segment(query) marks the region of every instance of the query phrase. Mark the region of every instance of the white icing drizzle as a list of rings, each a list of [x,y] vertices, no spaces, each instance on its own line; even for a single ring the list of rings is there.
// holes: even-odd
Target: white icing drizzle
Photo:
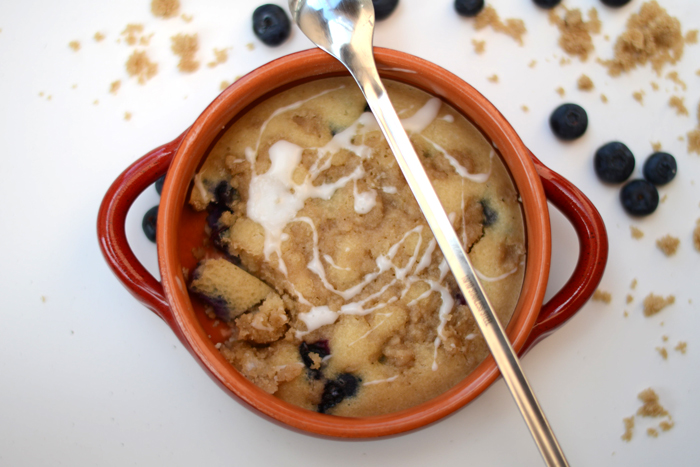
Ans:
[[[453,123],[454,122],[454,118],[453,115],[449,114],[447,114],[443,116],[442,119],[443,120],[449,123]]]
[[[463,178],[470,180],[477,183],[485,183],[491,175],[492,168],[492,164],[490,164],[488,171],[484,173],[472,174],[464,167],[451,155],[446,150],[436,143],[423,135],[425,140],[432,144],[445,157],[456,172],[459,175]],[[491,147],[489,155],[491,162],[496,152]]]
[[[393,186],[384,186],[383,188],[382,186],[382,191],[388,194],[393,194],[397,193],[397,188]]]
[[[363,386],[367,386],[385,383],[391,382],[395,381],[398,377],[400,375],[396,375],[385,379],[376,380],[365,382],[364,381]]]
[[[370,335],[373,331],[383,324],[387,319],[393,315],[393,312],[389,313],[377,313],[378,315],[383,314],[381,315],[385,315],[385,318],[379,323],[373,327],[359,338],[347,345],[349,347],[353,346],[356,343]]]
[[[330,255],[325,254],[324,253],[323,258],[329,265],[335,269],[347,271],[351,271],[351,268],[347,267],[341,267],[336,264],[333,259]]]
[[[360,194],[357,189],[357,183],[355,180],[354,185],[354,210],[359,214],[366,214],[370,212],[372,208],[376,205],[376,199],[377,193],[375,189],[371,189]]]
[[[513,269],[505,273],[495,277],[489,277],[485,275],[477,269],[475,267],[475,272],[479,279],[486,282],[496,282],[502,280],[511,275],[517,272],[519,268],[519,265],[516,265]]]

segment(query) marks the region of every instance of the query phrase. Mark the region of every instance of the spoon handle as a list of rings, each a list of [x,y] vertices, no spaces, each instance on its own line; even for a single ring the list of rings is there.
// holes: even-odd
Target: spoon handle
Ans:
[[[359,85],[423,213],[479,327],[501,373],[518,406],[545,461],[548,466],[568,466],[567,461],[520,365],[519,361],[476,276],[474,270],[410,141],[379,77],[372,53],[356,53],[345,48],[342,60]]]

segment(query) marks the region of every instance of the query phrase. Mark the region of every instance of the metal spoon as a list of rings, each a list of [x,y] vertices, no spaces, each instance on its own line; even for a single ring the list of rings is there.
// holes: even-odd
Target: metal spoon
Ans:
[[[396,158],[401,169],[474,316],[506,383],[516,402],[547,465],[554,466],[567,466],[567,461],[527,380],[501,325],[497,319],[453,228],[393,107],[378,74],[373,55],[374,8],[371,0],[289,0],[290,10],[294,20],[307,37],[319,47],[343,63],[357,82]]]

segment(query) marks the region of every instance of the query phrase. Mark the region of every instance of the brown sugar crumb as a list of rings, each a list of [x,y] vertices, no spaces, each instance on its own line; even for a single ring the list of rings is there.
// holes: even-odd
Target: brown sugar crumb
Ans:
[[[557,87],[555,91],[561,96],[559,97],[564,97],[565,95],[565,91],[563,87]]]
[[[642,105],[643,105],[643,99],[644,93],[641,89],[640,91],[637,91],[632,94],[633,98]]]
[[[93,38],[96,42],[100,42],[104,40],[106,36],[102,33],[100,32],[96,32],[93,37]]]
[[[480,40],[472,39],[472,44],[474,47],[474,51],[475,53],[480,55],[484,53],[485,51],[485,47],[486,43],[484,40]]]
[[[137,77],[139,84],[144,84],[158,73],[158,64],[150,61],[145,51],[134,51],[127,61],[126,64],[126,69],[129,76]]]
[[[630,16],[626,24],[627,29],[617,38],[614,48],[614,58],[602,62],[608,69],[608,73],[612,76],[616,76],[650,62],[653,69],[660,74],[661,70],[665,64],[675,64],[682,56],[684,48],[684,43],[679,20],[670,16],[656,1],[652,1],[643,4],[639,12]]]
[[[589,20],[584,22],[583,15],[579,9],[574,9],[570,10],[564,7],[560,7],[565,11],[563,18],[558,15],[559,9],[550,10],[549,15],[549,19],[550,23],[556,25],[560,32],[559,45],[567,54],[578,57],[582,61],[586,61],[590,52],[594,50],[591,34],[596,34],[600,32],[601,25],[596,8],[591,8],[588,13]]]
[[[143,33],[144,27],[142,24],[132,24],[127,25],[124,30],[121,34],[128,45],[133,46],[137,44],[142,33]]]
[[[666,348],[664,347],[656,347],[657,352],[659,353],[664,360],[667,360],[668,358],[668,352]]]
[[[79,41],[75,40],[68,43],[69,47],[75,52],[79,51],[81,47],[81,45]]]
[[[121,80],[117,80],[111,83],[109,92],[116,95],[121,85]]]
[[[700,129],[696,129],[687,133],[687,149],[688,153],[693,152],[700,154]]]
[[[180,8],[180,4],[179,0],[151,0],[151,11],[154,16],[164,18],[171,18],[177,15]]]
[[[503,22],[494,8],[490,6],[486,6],[476,17],[474,27],[477,30],[490,26],[494,31],[506,34],[514,39],[522,46],[523,44],[522,36],[526,33],[526,28],[524,22],[520,19],[507,19]]]
[[[693,243],[695,248],[699,253],[700,251],[700,220],[699,218],[696,222],[696,227],[693,232]]]
[[[599,289],[597,289],[594,293],[592,297],[592,300],[596,301],[600,301],[605,303],[607,304],[611,303],[612,297],[610,293]]]
[[[675,348],[674,349],[682,354],[686,354],[687,348],[687,342],[683,341],[679,341]]]
[[[124,115],[124,120],[126,121],[130,121],[132,117],[132,113],[127,111]]]
[[[195,71],[199,68],[200,62],[194,58],[199,46],[197,34],[189,35],[183,34],[179,34],[171,37],[171,49],[175,55],[179,56],[180,60],[178,64],[178,69],[182,72],[191,73]]]
[[[689,114],[688,110],[684,104],[684,98],[676,96],[671,96],[669,102],[669,106],[676,109],[676,115],[683,115],[688,116]]]
[[[627,304],[631,303],[634,300],[632,295],[628,294],[626,297],[626,302]]]
[[[667,420],[669,421],[663,421],[659,424],[659,428],[661,428],[664,432],[668,431],[674,427],[675,425],[675,423],[671,420]]]
[[[667,306],[675,303],[675,296],[671,295],[665,298],[650,293],[644,300],[643,305],[644,309],[643,310],[644,316],[649,317],[654,315],[658,313]]]
[[[670,236],[672,235],[667,235],[655,241],[657,246],[666,256],[670,256],[674,255],[677,251],[680,243],[680,239]]]
[[[630,287],[633,290],[635,290],[638,283],[637,279],[636,278],[631,282]]]
[[[687,44],[696,44],[698,41],[698,30],[691,30],[687,31],[685,36],[684,39]]]
[[[680,78],[677,71],[672,71],[672,72],[667,73],[666,78],[672,81],[676,84],[680,86],[681,86],[684,91],[688,88],[685,82],[681,79]]]
[[[650,142],[653,151],[658,152],[662,150],[662,144],[659,142]]]
[[[534,68],[536,66],[537,62],[537,61],[533,59],[528,65],[529,68]]]
[[[608,101],[608,99],[606,95],[601,93],[600,98],[603,103],[607,103]]]
[[[523,111],[524,112],[529,112],[529,107],[525,105],[522,105],[521,108]]]
[[[228,49],[218,49],[214,48],[213,51],[215,58],[214,60],[208,63],[208,67],[212,68],[224,63],[228,60]]]
[[[623,419],[625,430],[624,434],[621,437],[621,439],[627,442],[631,441],[633,434],[633,430],[635,423],[634,418],[632,415],[631,417],[627,417]]]
[[[222,91],[226,89],[232,83],[228,83],[230,82],[223,80],[220,84],[220,90]]]
[[[647,428],[647,435],[654,438],[657,438],[659,434],[657,429],[656,429],[652,427],[648,427],[650,428]]]
[[[667,416],[668,414],[667,410],[659,404],[659,397],[653,389],[647,388],[638,394],[638,398],[643,402],[643,406],[638,409],[637,415],[645,417],[656,417]]]
[[[562,66],[567,65],[571,63],[571,61],[570,59],[566,57],[562,57],[559,62],[559,65]]]
[[[99,100],[97,99],[96,99],[93,101],[93,105],[97,105],[99,104]]]
[[[193,15],[189,14],[189,15],[184,13],[181,15],[181,19],[187,23],[190,23],[193,19]]]
[[[285,312],[283,300],[276,294],[270,294],[263,302],[257,311],[247,312],[236,318],[235,323],[238,329],[238,339],[257,344],[264,344],[273,342],[281,338],[286,331],[289,320]]]
[[[493,74],[487,78],[488,80],[489,81],[493,83],[498,83],[499,81],[498,75],[497,74]]]
[[[658,91],[659,89],[659,84],[653,81],[649,83],[654,91]]]
[[[591,79],[587,75],[583,74],[579,78],[577,82],[578,89],[584,91],[589,91],[593,90],[594,86],[594,85]]]
[[[634,226],[630,226],[630,229],[632,238],[636,239],[640,239],[643,238],[644,234],[640,229]]]
[[[256,48],[255,47],[254,43],[250,42],[246,44],[246,48],[250,51],[252,51]]]

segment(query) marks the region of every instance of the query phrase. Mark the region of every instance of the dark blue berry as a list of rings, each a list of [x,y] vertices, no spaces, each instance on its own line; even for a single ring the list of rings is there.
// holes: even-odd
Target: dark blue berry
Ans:
[[[495,210],[490,207],[490,205],[486,199],[482,199],[480,202],[482,209],[483,218],[482,222],[484,227],[490,226],[496,223],[498,219],[498,214]]]
[[[307,369],[312,379],[321,379],[322,373],[320,369],[313,369],[312,367],[314,363],[309,354],[313,353],[317,354],[321,359],[331,354],[330,353],[329,343],[326,339],[309,344],[303,341],[299,348],[299,352],[303,362]]]
[[[484,6],[484,0],[454,0],[454,7],[457,13],[462,16],[467,17],[473,17],[479,14],[482,10]]]
[[[553,8],[558,5],[561,1],[562,0],[534,0],[534,3],[538,6],[542,8],[549,9]]]
[[[620,193],[620,197],[623,207],[627,213],[636,216],[644,216],[653,213],[657,208],[659,201],[659,195],[655,186],[646,180],[641,179],[637,179],[631,181],[624,185]]]
[[[165,180],[165,175],[164,175],[158,179],[155,183],[155,188],[158,194],[160,195],[162,192],[163,185]]]
[[[670,182],[675,176],[677,172],[677,166],[675,158],[670,154],[663,152],[656,152],[649,157],[644,164],[643,170],[643,174],[646,179],[647,180],[655,185],[663,185]]]
[[[318,413],[327,413],[328,410],[340,403],[345,399],[354,395],[357,391],[360,380],[351,374],[347,373],[342,373],[334,380],[330,380],[326,382],[318,409]]]
[[[372,0],[374,8],[375,14],[375,19],[378,21],[384,20],[393,13],[398,4],[399,0]]]
[[[271,46],[276,46],[281,44],[289,37],[291,30],[291,24],[287,15],[283,9],[277,5],[271,4],[265,4],[258,7],[254,12],[252,18],[253,30],[256,36],[265,44]]]
[[[635,160],[633,154],[626,145],[620,142],[610,142],[600,147],[596,152],[594,159],[594,164],[595,172],[602,181],[612,183],[620,183],[628,179],[635,167]]]
[[[226,206],[229,206],[232,201],[238,197],[238,193],[229,183],[225,181],[221,181],[216,187],[214,191],[215,203]]]
[[[154,242],[156,241],[156,227],[158,212],[158,206],[154,206],[146,212],[143,218],[142,224],[142,228],[146,237],[151,241]]]
[[[604,4],[611,7],[620,7],[625,5],[631,1],[632,0],[601,0],[603,4]]]
[[[560,105],[551,115],[550,118],[550,125],[555,135],[564,140],[572,140],[577,138],[584,134],[588,125],[588,120],[586,112],[580,105],[570,103]]]

